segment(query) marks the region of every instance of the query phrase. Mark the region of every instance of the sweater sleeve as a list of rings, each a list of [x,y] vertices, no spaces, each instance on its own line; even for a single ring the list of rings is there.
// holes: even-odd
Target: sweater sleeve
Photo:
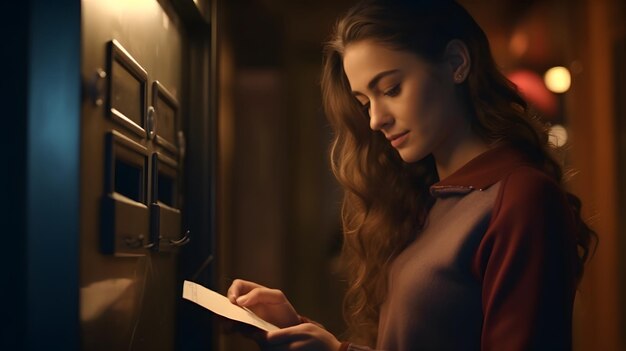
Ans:
[[[341,346],[339,350],[340,351],[382,351],[380,350],[374,350],[368,347],[362,346],[347,342],[342,342]]]
[[[472,268],[482,283],[483,325],[481,339],[481,350],[571,350],[571,327],[573,302],[575,291],[574,267],[576,256],[576,248],[573,227],[573,216],[565,197],[559,186],[544,174],[528,166],[517,170],[503,180],[489,226],[475,255]]]
[[[343,343],[342,341],[338,351],[380,351],[378,350],[372,350],[371,348],[354,344],[346,341],[344,341]],[[300,315],[299,316],[300,322],[303,323],[311,323],[316,325],[324,329],[326,329],[324,326],[319,323],[312,320],[307,317]]]

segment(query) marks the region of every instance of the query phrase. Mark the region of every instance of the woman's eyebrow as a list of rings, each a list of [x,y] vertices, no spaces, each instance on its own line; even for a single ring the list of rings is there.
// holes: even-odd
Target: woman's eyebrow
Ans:
[[[370,81],[367,86],[369,90],[373,90],[374,88],[383,77],[399,72],[399,69],[391,69],[393,70],[389,70],[381,72],[375,75]],[[353,95],[364,95],[363,93],[356,91],[352,91]]]

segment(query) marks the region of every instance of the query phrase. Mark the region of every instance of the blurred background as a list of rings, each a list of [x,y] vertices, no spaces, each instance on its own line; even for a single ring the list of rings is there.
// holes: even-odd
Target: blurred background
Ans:
[[[3,108],[0,149],[5,157],[0,168],[0,225],[6,246],[0,258],[0,299],[5,303],[0,339],[1,350],[155,350],[258,350],[257,346],[236,333],[224,333],[208,312],[181,298],[184,278],[224,293],[236,277],[283,290],[300,313],[322,324],[341,338],[345,329],[340,306],[346,285],[337,260],[342,243],[339,215],[341,192],[331,173],[327,156],[331,132],[322,110],[319,85],[322,43],[327,39],[336,18],[354,2],[344,0],[27,0],[2,2],[0,10],[8,16],[0,22],[4,40],[0,86]],[[574,350],[626,350],[626,215],[626,184],[626,107],[626,1],[615,0],[460,0],[488,34],[497,63],[552,129],[552,138],[567,172],[567,187],[582,199],[584,216],[601,237],[599,247],[588,266],[575,302]]]

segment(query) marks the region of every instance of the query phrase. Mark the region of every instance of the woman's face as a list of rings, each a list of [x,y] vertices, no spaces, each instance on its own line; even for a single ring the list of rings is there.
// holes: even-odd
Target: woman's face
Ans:
[[[412,53],[392,49],[375,41],[364,40],[347,45],[344,55],[344,69],[354,95],[360,104],[369,112],[371,129],[383,133],[405,162],[416,162],[432,153],[437,157],[437,152],[451,152],[454,147],[456,130],[466,126],[466,121],[460,100],[457,96],[454,70],[445,60],[438,64],[429,63]]]

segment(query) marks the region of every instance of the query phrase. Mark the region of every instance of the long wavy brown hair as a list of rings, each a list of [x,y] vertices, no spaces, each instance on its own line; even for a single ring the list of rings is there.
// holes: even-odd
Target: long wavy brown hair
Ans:
[[[507,143],[527,152],[539,167],[559,183],[563,183],[563,171],[553,157],[546,127],[531,111],[512,83],[499,71],[492,57],[486,35],[465,9],[454,1],[444,0],[375,0],[361,2],[348,11],[337,23],[331,40],[326,43],[324,50],[322,82],[322,96],[326,115],[335,131],[331,149],[331,163],[333,172],[344,189],[342,212],[344,239],[342,254],[348,273],[348,288],[344,302],[344,314],[352,339],[371,345],[375,343],[379,310],[387,291],[387,277],[390,261],[418,235],[434,200],[429,193],[429,188],[438,178],[432,155],[414,163],[405,163],[380,132],[370,130],[367,115],[353,96],[343,66],[343,56],[347,45],[362,40],[374,40],[395,49],[411,52],[432,64],[441,61],[445,47],[453,39],[461,40],[468,47],[471,63],[469,75],[460,88],[469,112],[473,131],[489,144]],[[580,217],[580,199],[570,193],[566,194],[576,216],[578,228],[576,235],[579,251],[577,278],[581,277],[584,265],[597,239],[596,235]]]

